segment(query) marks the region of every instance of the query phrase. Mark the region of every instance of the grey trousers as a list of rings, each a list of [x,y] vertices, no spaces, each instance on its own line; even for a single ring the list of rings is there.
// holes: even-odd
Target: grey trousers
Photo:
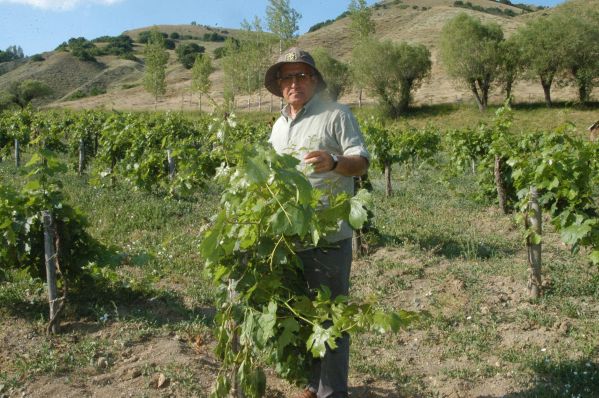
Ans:
[[[341,295],[349,295],[349,280],[352,258],[352,240],[350,238],[333,243],[331,248],[318,248],[297,252],[304,266],[304,275],[310,289],[315,289],[323,285],[327,286],[331,291],[332,298]],[[347,333],[336,341],[338,346],[334,351],[327,346],[324,358],[313,358],[312,372],[308,387],[312,391],[317,393],[317,398],[343,398],[348,396],[348,381],[350,340]]]

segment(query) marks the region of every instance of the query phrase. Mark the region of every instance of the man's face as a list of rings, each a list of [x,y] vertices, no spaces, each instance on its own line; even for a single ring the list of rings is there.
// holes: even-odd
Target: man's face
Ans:
[[[311,99],[315,92],[318,83],[318,79],[313,70],[309,65],[302,63],[293,63],[289,64],[284,64],[280,69],[279,76],[279,84],[284,98],[293,108],[298,109],[302,107]]]

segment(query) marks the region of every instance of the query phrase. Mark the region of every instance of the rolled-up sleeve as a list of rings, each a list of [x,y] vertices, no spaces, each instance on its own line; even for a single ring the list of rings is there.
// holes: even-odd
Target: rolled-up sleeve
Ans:
[[[342,150],[342,155],[347,156],[357,155],[365,158],[370,161],[370,155],[366,147],[364,138],[360,130],[358,122],[349,109],[343,107],[333,119],[333,129],[337,141]]]

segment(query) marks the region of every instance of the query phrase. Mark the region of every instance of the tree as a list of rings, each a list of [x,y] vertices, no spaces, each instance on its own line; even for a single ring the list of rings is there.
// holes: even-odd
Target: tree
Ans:
[[[288,47],[295,38],[295,34],[298,30],[298,22],[302,15],[292,8],[291,7],[288,0],[269,0],[266,10],[268,27],[279,39],[279,53],[282,53],[284,47]]]
[[[199,101],[199,106],[200,112],[202,109],[202,94],[208,94],[211,87],[211,82],[209,78],[210,74],[214,71],[210,57],[206,54],[197,54],[194,64],[192,68],[192,91],[195,91],[199,93],[200,103]]]
[[[497,77],[500,63],[500,44],[503,39],[503,33],[501,28],[498,24],[493,22],[485,24],[479,20],[465,13],[461,13],[452,19],[442,28],[440,48],[441,58],[449,76],[466,85],[475,97],[479,110],[483,111],[487,107],[489,91],[492,83]]]
[[[357,82],[378,97],[380,105],[389,116],[397,117],[408,108],[411,98],[411,94],[429,74],[432,66],[429,49],[422,45],[412,45],[405,43],[395,43],[388,40],[382,42],[372,38],[362,42],[354,51],[352,69]]]
[[[354,49],[360,47],[362,42],[370,38],[375,32],[375,25],[372,19],[372,10],[367,5],[365,0],[351,0],[348,10],[350,21],[350,30]],[[358,95],[359,107],[362,103],[362,93],[363,87],[360,83],[360,78],[354,75],[353,82],[358,90]],[[352,64],[356,61],[358,61],[359,54],[352,52]],[[355,69],[351,67],[350,71],[354,74]]]
[[[15,82],[10,85],[8,89],[9,97],[12,102],[18,105],[22,109],[26,107],[33,99],[44,97],[52,93],[52,89],[43,82],[36,80],[27,79],[19,82]]]
[[[144,49],[145,61],[145,70],[143,82],[144,89],[154,96],[156,105],[158,101],[158,97],[166,93],[166,67],[168,60],[168,53],[164,47],[164,37],[159,31],[152,31],[149,36],[148,41]]]
[[[266,33],[262,30],[261,21],[258,17],[255,17],[252,23],[244,20],[242,24],[242,29],[238,35],[238,40],[233,40],[229,38],[225,41],[225,56],[222,61],[224,74],[225,90],[229,99],[232,99],[239,93],[250,95],[263,88],[263,81],[265,73],[269,66],[274,42],[272,35]]]
[[[356,44],[370,37],[375,31],[375,25],[371,18],[372,16],[372,10],[367,5],[365,0],[351,0],[350,4],[348,8],[350,21],[350,30],[354,44]]]
[[[563,29],[561,18],[553,16],[543,17],[532,20],[517,31],[523,58],[526,60],[526,71],[529,76],[539,78],[542,86],[547,107],[552,106],[551,93],[551,88],[554,80],[559,71],[563,69],[564,61],[564,57],[560,43],[562,43]]]
[[[555,17],[560,19],[560,25],[564,31],[560,42],[564,52],[563,63],[564,69],[569,75],[568,80],[572,81],[578,88],[579,102],[584,103],[590,101],[590,95],[599,77],[599,13],[593,9],[581,8],[574,6],[567,5],[559,9],[560,11]]]
[[[350,85],[350,79],[349,66],[346,64],[334,58],[323,48],[316,48],[312,53],[319,71],[320,71],[327,85],[327,92],[332,100],[336,101],[340,95],[342,95]]]
[[[496,80],[502,87],[505,94],[505,98],[509,105],[511,101],[513,84],[524,71],[524,61],[521,48],[518,42],[517,36],[512,36],[505,41],[500,42],[500,58],[497,77]]]
[[[19,46],[13,45],[8,47],[5,51],[0,51],[0,62],[6,62],[19,59],[23,59],[24,57],[24,53],[21,47]]]

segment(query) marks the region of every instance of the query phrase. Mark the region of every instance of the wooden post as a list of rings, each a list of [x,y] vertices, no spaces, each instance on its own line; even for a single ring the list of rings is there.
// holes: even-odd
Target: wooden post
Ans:
[[[541,295],[542,282],[541,267],[541,253],[542,249],[540,239],[542,235],[542,215],[538,200],[538,192],[535,186],[530,187],[530,195],[528,209],[526,216],[526,226],[529,231],[529,235],[527,239],[527,246],[529,270],[529,277],[528,284],[529,294],[531,298],[536,299]]]
[[[18,169],[20,166],[20,149],[19,140],[17,139],[14,140],[15,152],[15,165]]]
[[[385,167],[384,172],[386,184],[386,197],[390,197],[392,194],[392,188],[391,169],[391,164],[386,164]]]
[[[79,139],[79,154],[78,173],[80,177],[83,173],[83,170],[85,166],[85,147],[83,139]]]
[[[56,321],[53,322],[57,314],[58,308],[57,296],[56,273],[56,254],[54,248],[55,235],[54,234],[54,227],[51,213],[48,211],[43,211],[42,214],[44,230],[44,238],[45,260],[46,271],[48,290],[50,323],[53,323],[50,329],[51,333],[57,333],[59,327]]]
[[[229,376],[231,383],[231,388],[229,396],[231,398],[246,398],[243,390],[239,384],[238,369],[238,365],[234,364],[231,369]],[[227,326],[229,336],[231,340],[231,348],[234,354],[238,353],[240,349],[239,340],[239,335],[236,324],[234,320],[230,320]],[[227,297],[230,305],[234,305],[238,300],[239,293],[235,289],[237,282],[229,278],[227,290]]]
[[[501,169],[502,165],[502,160],[499,155],[495,155],[495,159],[494,172],[496,188],[498,196],[499,206],[503,213],[506,214],[508,213],[507,204],[507,194],[503,182]]]
[[[169,172],[169,179],[171,182],[174,178],[175,172],[175,161],[171,154],[171,150],[169,149],[167,149],[167,157]]]

